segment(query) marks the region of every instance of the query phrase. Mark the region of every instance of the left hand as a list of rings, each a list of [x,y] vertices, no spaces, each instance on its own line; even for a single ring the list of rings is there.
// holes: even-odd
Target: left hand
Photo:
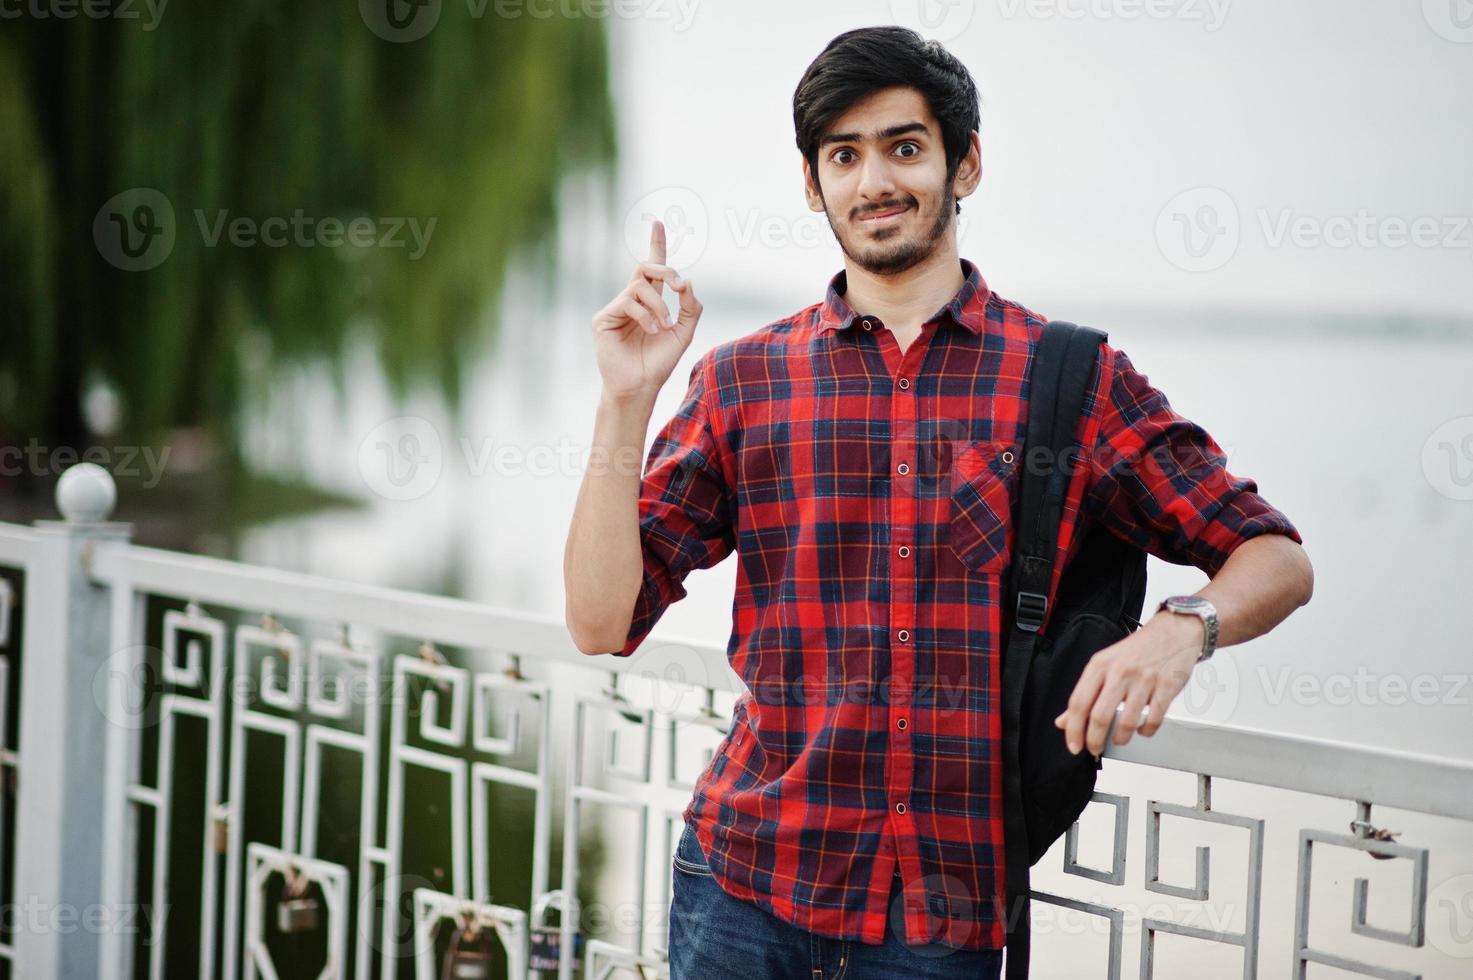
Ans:
[[[1126,744],[1137,731],[1148,738],[1159,729],[1168,706],[1185,687],[1203,645],[1204,627],[1199,619],[1162,611],[1126,638],[1096,652],[1087,664],[1069,699],[1068,706],[1054,721],[1056,727],[1063,729],[1070,752],[1077,754],[1082,744],[1095,756],[1101,755],[1118,706],[1125,702],[1111,740],[1117,745]],[[1142,712],[1149,705],[1149,715],[1142,721]]]

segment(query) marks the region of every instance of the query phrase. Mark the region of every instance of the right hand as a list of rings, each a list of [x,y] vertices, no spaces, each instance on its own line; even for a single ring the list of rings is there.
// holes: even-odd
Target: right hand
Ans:
[[[637,264],[627,286],[592,318],[598,368],[607,394],[618,397],[644,394],[654,398],[691,342],[702,308],[689,281],[683,279],[666,263],[666,240],[664,224],[657,220],[652,224],[649,258]],[[679,295],[679,313],[673,323],[661,292],[666,283]]]

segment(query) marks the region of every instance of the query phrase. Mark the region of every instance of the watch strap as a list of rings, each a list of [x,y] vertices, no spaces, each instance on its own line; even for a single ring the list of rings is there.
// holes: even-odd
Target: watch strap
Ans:
[[[1219,634],[1219,624],[1215,608],[1207,601],[1207,609],[1193,608],[1184,604],[1179,606],[1173,604],[1173,600],[1184,597],[1171,596],[1162,601],[1157,610],[1196,616],[1203,621],[1204,627],[1204,638],[1203,645],[1196,662],[1200,663],[1208,659],[1215,653]]]

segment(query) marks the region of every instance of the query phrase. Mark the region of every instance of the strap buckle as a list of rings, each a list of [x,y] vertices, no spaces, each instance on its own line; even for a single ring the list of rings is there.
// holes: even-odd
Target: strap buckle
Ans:
[[[1048,597],[1044,594],[1020,591],[1017,596],[1014,624],[1017,628],[1027,632],[1038,632],[1042,625],[1048,606]]]

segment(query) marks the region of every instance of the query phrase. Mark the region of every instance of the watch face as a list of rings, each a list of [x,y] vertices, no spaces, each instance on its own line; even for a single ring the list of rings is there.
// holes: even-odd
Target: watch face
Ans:
[[[1165,600],[1173,608],[1188,611],[1204,610],[1211,607],[1211,602],[1204,597],[1195,595],[1186,595],[1182,596],[1173,596]]]

